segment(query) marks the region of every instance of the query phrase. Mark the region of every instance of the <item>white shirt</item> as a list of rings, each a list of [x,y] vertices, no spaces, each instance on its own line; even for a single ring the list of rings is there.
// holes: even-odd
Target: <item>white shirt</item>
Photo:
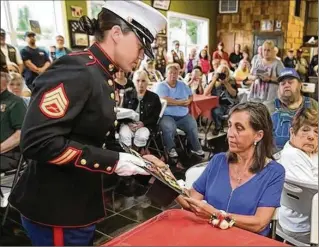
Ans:
[[[314,184],[318,184],[318,153],[314,154],[310,157],[305,153],[301,150],[294,147],[288,141],[285,145],[281,153],[281,156],[278,162],[283,165],[286,171],[286,175],[289,179],[305,183]],[[309,215],[303,215],[286,207],[281,206],[279,213],[279,222],[282,228],[292,232],[310,232],[310,220]]]
[[[3,53],[5,55],[7,64],[10,62],[14,62],[15,61],[10,61],[8,53],[8,48],[6,44],[3,46],[1,46],[1,50]],[[16,59],[18,64],[16,65],[19,65],[23,64],[19,50],[15,47],[14,46],[16,53]]]

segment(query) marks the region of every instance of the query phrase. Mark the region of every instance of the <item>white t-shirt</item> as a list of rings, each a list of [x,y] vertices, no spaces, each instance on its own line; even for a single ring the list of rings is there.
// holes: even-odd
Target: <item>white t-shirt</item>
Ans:
[[[8,53],[8,48],[6,44],[3,46],[1,46],[1,50],[3,53],[5,55],[7,64],[10,62],[14,62],[15,61],[10,61]],[[14,46],[16,53],[17,65],[23,64],[19,50],[15,47]]]
[[[283,165],[286,171],[286,175],[289,179],[309,184],[318,184],[318,153],[314,154],[310,157],[305,153],[299,149],[292,146],[288,141],[285,145],[281,153],[279,163]],[[292,232],[310,232],[310,220],[309,215],[304,215],[290,209],[282,205],[279,211],[279,222],[282,228]]]

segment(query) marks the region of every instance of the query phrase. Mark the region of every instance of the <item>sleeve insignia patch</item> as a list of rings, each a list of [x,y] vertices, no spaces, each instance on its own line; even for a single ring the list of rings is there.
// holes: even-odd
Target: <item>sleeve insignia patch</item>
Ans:
[[[64,152],[53,160],[52,160],[48,162],[54,164],[58,165],[62,165],[70,163],[73,160],[81,153],[81,151],[77,149],[70,147],[68,147]]]
[[[51,90],[47,92],[43,95],[39,106],[42,113],[49,118],[60,118],[64,116],[67,110],[69,105],[69,101],[65,92],[63,84],[61,82],[61,84]]]

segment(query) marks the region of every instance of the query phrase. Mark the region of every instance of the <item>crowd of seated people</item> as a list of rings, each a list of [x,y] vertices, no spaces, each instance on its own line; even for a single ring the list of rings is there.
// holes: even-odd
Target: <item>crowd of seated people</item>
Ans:
[[[8,90],[8,84],[12,81],[6,64],[5,57],[1,55],[1,67],[0,100],[1,100],[0,109],[1,128],[0,129],[0,147],[1,173],[10,170],[17,168],[18,163],[20,156],[19,144],[20,142],[21,129],[23,121],[26,111],[27,107],[25,103],[21,97],[15,95]]]
[[[309,65],[302,56],[302,50],[297,50],[297,56],[293,57],[294,50],[288,50],[288,57],[280,61],[278,49],[272,41],[265,41],[251,61],[247,50],[236,44],[232,53],[228,56],[223,43],[219,42],[216,50],[210,55],[207,47],[200,49],[192,48],[187,56],[179,48],[179,41],[174,41],[174,49],[167,54],[166,74],[156,69],[156,61],[149,59],[143,61],[129,77],[121,70],[116,73],[115,82],[115,96],[119,106],[133,110],[140,116],[137,121],[127,119],[121,122],[119,130],[119,140],[142,154],[147,154],[146,144],[157,123],[161,109],[161,99],[167,100],[167,107],[159,124],[163,137],[164,145],[170,158],[178,157],[175,140],[178,128],[185,132],[192,153],[198,156],[204,155],[198,136],[198,127],[195,119],[189,112],[189,106],[192,102],[194,94],[219,97],[219,106],[211,109],[211,113],[214,124],[213,134],[218,135],[223,129],[222,122],[228,114],[228,125],[227,136],[229,152],[215,155],[202,175],[196,182],[190,192],[193,199],[178,198],[179,203],[186,209],[194,211],[198,215],[206,218],[219,210],[224,210],[236,219],[236,226],[264,235],[268,235],[270,221],[275,208],[280,207],[280,196],[285,177],[308,183],[316,183],[318,176],[318,101],[301,94],[302,82],[310,76],[315,76],[318,69],[318,55],[313,56]],[[31,32],[24,34],[27,45],[20,51],[5,43],[5,32],[1,29],[1,55],[6,59],[7,69],[1,68],[1,157],[2,169],[14,168],[20,155],[18,147],[22,122],[31,97],[32,83],[35,78],[49,67],[51,62],[71,52],[64,45],[64,37],[56,36],[56,45],[51,47],[50,54],[36,46],[36,34]],[[304,242],[309,242],[309,216],[301,216],[289,209],[281,207],[279,223],[284,232]],[[239,104],[238,96],[239,86],[249,91],[248,98]],[[281,151],[280,158],[277,162],[271,159],[276,151]],[[231,203],[228,202],[231,193]],[[154,87],[150,90],[152,83]]]

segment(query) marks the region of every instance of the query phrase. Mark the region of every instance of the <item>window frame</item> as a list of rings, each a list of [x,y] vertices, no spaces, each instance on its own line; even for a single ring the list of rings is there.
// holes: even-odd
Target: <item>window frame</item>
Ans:
[[[170,35],[169,29],[170,23],[170,18],[172,17],[176,17],[182,19],[187,19],[193,21],[195,21],[206,22],[207,28],[206,33],[207,31],[207,37],[206,35],[207,41],[205,44],[196,44],[196,48],[199,45],[208,45],[209,47],[210,28],[210,19],[204,17],[186,14],[172,11],[168,11],[167,14],[167,22],[168,20],[167,27],[167,51],[169,51],[173,49],[172,45],[172,41]],[[185,58],[186,60],[188,56],[188,47],[190,46],[194,47],[195,44],[181,44],[180,42],[181,46],[185,46],[185,50],[183,50]]]
[[[219,0],[219,13],[221,14],[225,14],[238,13],[239,7],[239,1],[237,0]],[[222,5],[222,1],[227,1],[229,4],[229,1],[236,1],[236,10],[232,11],[228,10],[229,11],[222,11],[221,7]]]
[[[54,22],[53,24],[54,28],[53,32],[55,35],[59,34],[63,35],[65,39],[65,43],[68,44],[67,30],[65,26],[65,21],[63,17],[65,14],[65,2],[63,1],[58,1],[51,0],[45,2],[49,2],[51,1],[53,5],[54,18]],[[1,7],[4,7],[4,11],[7,24],[7,26],[1,28],[5,28],[6,34],[10,36],[10,44],[16,47],[18,47],[19,46],[17,34],[22,32],[15,31],[13,22],[14,24],[12,17],[12,9],[10,6],[10,1],[1,1]],[[56,43],[55,42],[55,40],[53,36],[52,38],[52,44]]]

